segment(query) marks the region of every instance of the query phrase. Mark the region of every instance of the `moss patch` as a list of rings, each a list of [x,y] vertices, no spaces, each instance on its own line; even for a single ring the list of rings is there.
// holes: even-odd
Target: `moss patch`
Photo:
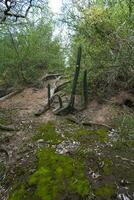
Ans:
[[[107,185],[104,185],[96,189],[95,193],[98,198],[99,196],[99,199],[106,200],[110,200],[111,198],[115,193],[115,186],[111,184]]]
[[[91,141],[93,142],[98,141],[96,142],[101,142],[103,143],[108,141],[108,131],[104,129],[93,130],[83,129],[85,128],[81,129],[80,129],[76,131],[73,135],[74,139],[76,139],[80,142],[86,142],[86,144],[89,140],[91,143]]]
[[[35,140],[37,140],[42,139],[50,144],[56,144],[61,143],[59,142],[63,139],[62,138],[57,132],[55,126],[53,122],[50,121],[46,124],[42,124],[38,127],[37,132],[37,134],[32,138]]]
[[[104,161],[104,165],[103,170],[104,175],[109,175],[111,173],[113,164],[112,162],[113,161],[107,158],[106,158],[102,161]]]
[[[39,151],[37,157],[38,155],[38,164],[36,172],[28,178],[27,183],[26,185],[22,185],[13,192],[10,197],[9,200],[26,200],[30,199],[39,200],[53,200],[60,199],[61,197],[75,194],[80,196],[82,197],[88,195],[90,190],[89,183],[84,173],[84,168],[82,164],[78,161],[67,156],[57,154],[51,149],[44,149],[40,151]]]

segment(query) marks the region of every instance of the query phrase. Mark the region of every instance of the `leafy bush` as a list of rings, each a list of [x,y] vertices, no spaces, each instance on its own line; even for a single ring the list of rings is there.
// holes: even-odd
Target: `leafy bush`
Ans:
[[[98,199],[108,200],[109,199],[110,200],[111,198],[115,193],[115,186],[111,184],[107,185],[104,185],[100,187],[97,189],[96,190],[95,194],[96,192],[96,195],[100,198]]]
[[[89,73],[88,77],[90,90],[89,91],[93,95],[104,96],[112,93],[115,91],[122,89],[129,89],[134,87],[134,67],[133,62],[134,62],[133,33],[134,19],[133,21],[134,14],[132,11],[130,19],[127,5],[124,0],[122,3],[115,3],[111,6],[106,7],[99,4],[83,9],[81,13],[81,19],[77,24],[77,30],[72,40],[71,48],[70,63],[71,66],[74,66],[75,62],[75,56],[76,48],[81,44],[83,49],[82,60],[82,67],[87,68]]]
[[[126,112],[128,113],[125,113],[121,116],[115,117],[113,120],[114,125],[116,128],[119,134],[120,138],[120,139],[125,140],[123,139],[128,140],[134,139],[134,118],[132,113]]]
[[[35,83],[39,77],[41,77],[43,73],[45,74],[46,72],[58,70],[62,69],[64,65],[64,60],[61,46],[59,38],[53,36],[53,26],[54,24],[52,20],[48,21],[43,18],[40,18],[37,24],[28,22],[24,25],[23,22],[21,26],[12,24],[14,25],[12,27],[8,27],[3,25],[3,29],[0,29],[1,33],[0,38],[0,61],[1,59],[0,68],[0,79],[6,80],[4,81],[9,84],[28,83]],[[1,28],[2,24],[0,27]]]

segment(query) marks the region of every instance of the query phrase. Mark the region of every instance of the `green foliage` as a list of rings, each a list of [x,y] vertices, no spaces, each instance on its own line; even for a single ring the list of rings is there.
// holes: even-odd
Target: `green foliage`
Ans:
[[[83,129],[78,129],[80,130],[76,131],[76,134],[75,132],[73,136],[75,140],[76,139],[81,142],[83,141],[88,142],[88,140],[93,141],[93,142],[96,141],[100,142],[104,143],[102,142],[107,142],[108,140],[108,131],[104,129],[91,130]]]
[[[84,174],[84,170],[83,165],[79,162],[67,156],[61,155],[56,154],[53,149],[44,149],[38,152],[38,167],[34,174],[29,177],[28,181],[28,185],[24,186],[24,185],[11,194],[11,196],[8,200],[29,200],[27,199],[31,197],[31,199],[39,200],[50,200],[63,199],[63,197],[67,197],[69,195],[74,195],[74,194],[78,195],[82,197],[89,194],[89,184]]]
[[[89,80],[90,90],[89,92],[93,95],[97,95],[102,96],[110,94],[115,90],[122,89],[133,88],[134,84],[134,75],[133,77],[134,68],[133,61],[134,63],[133,34],[132,27],[134,27],[134,12],[131,13],[131,19],[129,16],[127,3],[123,0],[122,3],[118,3],[112,4],[106,8],[99,3],[89,8],[85,8],[81,13],[82,19],[77,22],[77,31],[75,35],[72,40],[71,46],[70,65],[73,66],[75,65],[76,50],[79,45],[82,44],[83,53],[82,56],[82,67],[88,69],[89,75]]]
[[[7,84],[16,84],[25,82],[28,83],[36,83],[37,79],[47,72],[51,71],[60,70],[64,65],[64,60],[61,46],[59,38],[53,36],[53,27],[54,23],[53,23],[52,19],[48,21],[49,20],[42,18],[38,20],[38,23],[30,23],[32,22],[23,23],[20,25],[13,25],[12,27],[8,26],[1,25],[3,29],[0,29],[0,61],[1,59],[0,68],[0,79],[4,80]],[[48,17],[50,14],[48,11]]]
[[[126,111],[128,112],[124,112],[124,114],[119,116],[115,116],[113,119],[113,122],[112,122],[118,132],[118,138],[116,142],[114,144],[114,146],[113,146],[116,151],[120,151],[125,152],[129,151],[129,156],[132,148],[133,150],[134,140],[134,122],[133,113]]]
[[[62,139],[60,135],[58,135],[58,133],[56,131],[55,126],[53,122],[50,121],[45,124],[41,124],[38,128],[37,133],[33,138],[35,140],[37,140],[42,139],[50,144],[58,144],[61,140]]]
[[[12,192],[12,196],[8,199],[14,200],[18,200],[21,199],[19,200],[23,199],[28,200],[28,196],[27,198],[28,194],[25,189],[24,185],[21,185],[23,186],[19,186],[21,187],[13,193]]]
[[[110,200],[113,195],[114,195],[115,191],[115,186],[111,184],[106,185],[102,186],[97,189],[96,189],[95,193],[98,197],[99,196],[100,199],[106,200]]]
[[[133,113],[132,113],[126,112],[128,113],[124,113],[122,116],[118,116],[113,119],[113,123],[117,130],[119,134],[121,140],[129,140],[134,139],[134,120]]]
[[[103,170],[104,174],[105,175],[109,175],[111,173],[113,164],[112,162],[113,161],[107,158],[105,158],[104,160],[103,158],[104,164]]]

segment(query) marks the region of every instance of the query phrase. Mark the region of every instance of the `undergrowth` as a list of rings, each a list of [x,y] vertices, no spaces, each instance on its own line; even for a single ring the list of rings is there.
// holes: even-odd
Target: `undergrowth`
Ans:
[[[56,144],[60,143],[61,139],[62,139],[61,137],[57,132],[55,126],[53,122],[49,121],[46,125],[45,123],[40,125],[37,130],[37,132],[33,138],[35,141],[38,140],[42,139],[43,140],[46,142],[48,142],[50,144]]]
[[[28,199],[37,200],[56,200],[65,199],[70,195],[76,195],[81,196],[81,198],[89,194],[90,190],[89,182],[88,181],[84,173],[84,168],[83,164],[79,162],[79,161],[69,157],[69,156],[60,155],[54,152],[55,151],[49,148],[44,148],[46,149],[43,149],[37,153],[38,160],[37,169],[30,177],[28,177],[27,181],[28,182],[23,184],[13,192],[12,193],[9,199],[10,200],[30,200]]]

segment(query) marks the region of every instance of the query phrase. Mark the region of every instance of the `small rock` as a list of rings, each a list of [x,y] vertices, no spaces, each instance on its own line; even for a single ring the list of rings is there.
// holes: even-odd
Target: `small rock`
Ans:
[[[39,139],[38,141],[37,139],[37,143],[44,143],[44,140],[43,139]]]

